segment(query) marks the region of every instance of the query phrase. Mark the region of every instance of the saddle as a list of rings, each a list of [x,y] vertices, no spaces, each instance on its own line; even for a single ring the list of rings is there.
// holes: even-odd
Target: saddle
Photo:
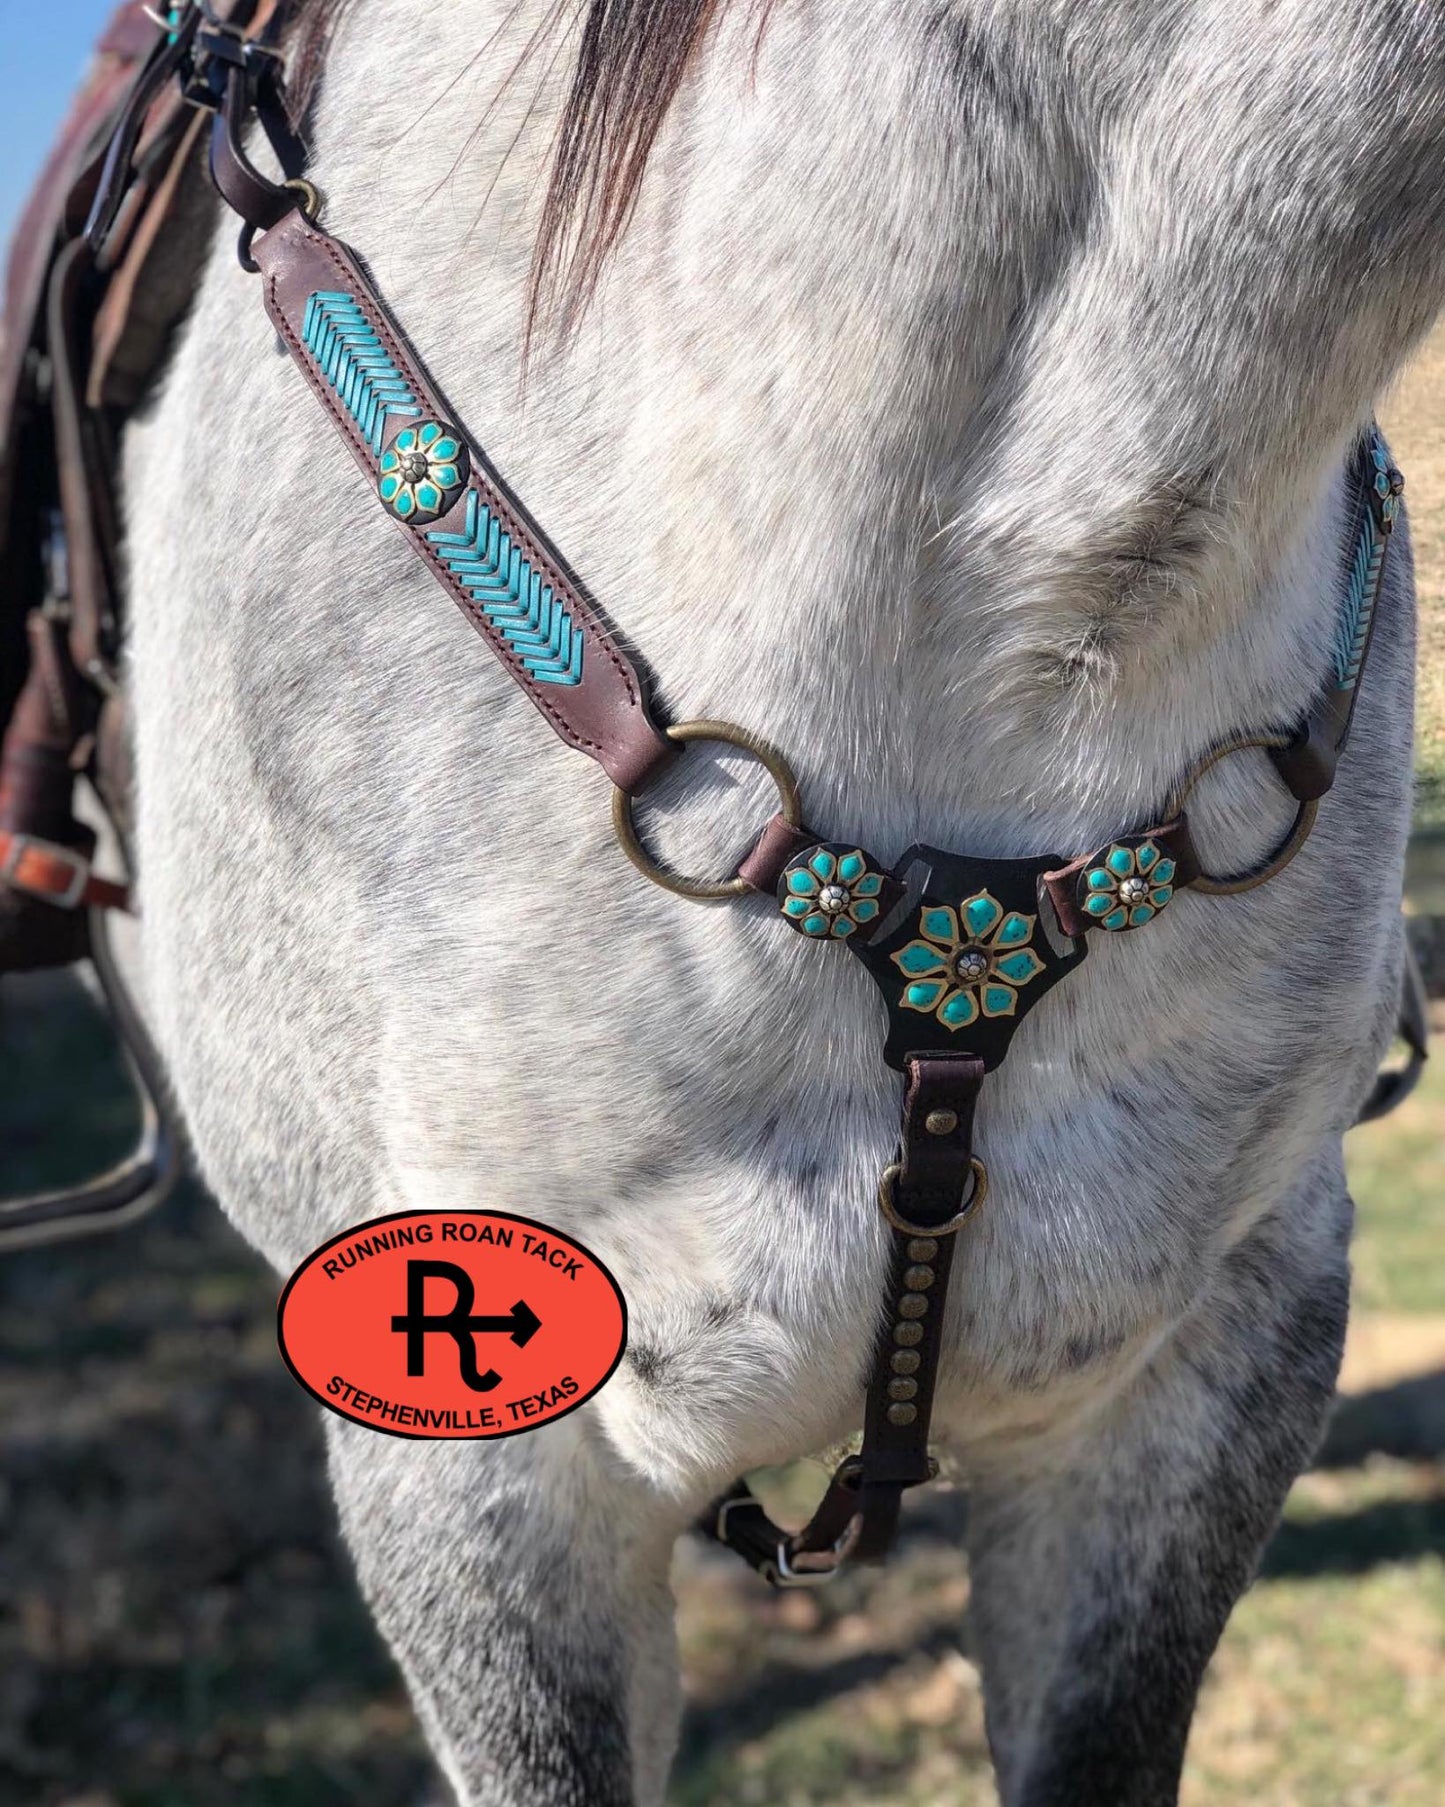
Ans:
[[[204,170],[208,107],[173,81],[175,38],[139,0],[126,0],[113,14],[15,231],[6,276],[0,367],[0,976],[93,961],[122,1038],[141,1104],[142,1132],[136,1151],[122,1166],[79,1189],[8,1202],[0,1211],[0,1248],[128,1221],[162,1198],[177,1173],[180,1143],[159,1065],[109,960],[104,928],[108,912],[129,908],[129,879],[93,873],[97,833],[77,812],[77,790],[83,779],[112,828],[122,867],[127,866],[133,816],[125,694],[120,670],[123,600],[118,450],[124,425],[153,382],[197,285],[217,202]],[[247,41],[269,44],[298,8],[295,0],[215,0],[211,15]],[[90,218],[98,195],[107,190],[104,231]]]

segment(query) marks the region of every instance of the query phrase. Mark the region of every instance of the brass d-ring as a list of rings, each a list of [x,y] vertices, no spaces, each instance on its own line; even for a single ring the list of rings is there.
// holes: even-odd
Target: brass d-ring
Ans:
[[[1318,798],[1300,803],[1290,829],[1278,845],[1254,867],[1233,875],[1217,876],[1201,873],[1191,881],[1190,888],[1205,895],[1235,895],[1251,890],[1277,875],[1293,860],[1303,846],[1314,826],[1319,810]],[[1271,751],[1292,745],[1292,736],[1275,734],[1238,737],[1214,749],[1194,766],[1177,787],[1170,800],[1168,817],[1171,821],[1179,815],[1199,779],[1214,766],[1231,754],[1252,749]]]
[[[975,1156],[969,1158],[974,1183],[965,1203],[955,1216],[942,1224],[932,1225],[916,1224],[902,1217],[897,1210],[895,1200],[896,1182],[902,1171],[900,1162],[886,1167],[879,1180],[879,1204],[885,1219],[896,1229],[906,1234],[921,1237],[938,1238],[955,1233],[970,1219],[984,1202],[988,1192],[988,1171],[983,1161]]]
[[[722,901],[749,894],[751,888],[739,877],[723,880],[698,880],[675,874],[658,864],[643,846],[632,817],[632,795],[621,788],[613,790],[613,823],[620,846],[630,861],[649,880],[674,894],[699,902]],[[737,747],[758,759],[772,778],[778,790],[781,815],[791,828],[801,827],[801,807],[797,780],[782,755],[768,743],[736,725],[716,720],[697,720],[671,726],[664,733],[676,743],[717,742]]]
[[[301,198],[301,211],[308,222],[314,223],[318,216],[322,205],[322,198],[319,191],[312,182],[304,178],[286,178],[280,186],[299,194]]]

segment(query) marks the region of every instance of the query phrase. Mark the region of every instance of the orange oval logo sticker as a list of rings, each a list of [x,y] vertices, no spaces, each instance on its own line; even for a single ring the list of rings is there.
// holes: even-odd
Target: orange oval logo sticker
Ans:
[[[626,1305],[612,1274],[590,1252],[546,1224],[502,1212],[430,1212],[397,1213],[356,1226],[317,1249],[293,1274],[281,1296],[277,1317],[281,1353],[296,1380],[321,1403],[343,1416],[389,1434],[419,1438],[493,1438],[517,1434],[562,1417],[596,1394],[615,1371],[626,1344]]]

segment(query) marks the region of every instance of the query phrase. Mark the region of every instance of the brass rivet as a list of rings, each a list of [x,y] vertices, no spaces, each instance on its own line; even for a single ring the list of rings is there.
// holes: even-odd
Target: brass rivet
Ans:
[[[887,1413],[888,1422],[896,1426],[905,1426],[913,1423],[917,1417],[917,1408],[910,1404],[894,1404],[889,1407]]]
[[[888,1392],[890,1398],[897,1401],[907,1401],[916,1397],[918,1390],[918,1384],[914,1379],[900,1378],[889,1381]]]
[[[911,1347],[921,1342],[923,1335],[922,1327],[916,1323],[900,1322],[895,1325],[893,1331],[893,1339],[897,1344]]]
[[[921,1364],[921,1358],[915,1350],[898,1350],[891,1357],[890,1366],[896,1374],[911,1375],[917,1372]]]
[[[925,1128],[931,1135],[942,1136],[951,1134],[958,1128],[959,1120],[957,1111],[946,1108],[939,1108],[929,1112],[925,1119]]]
[[[907,1319],[916,1319],[926,1315],[928,1308],[928,1300],[917,1294],[907,1294],[898,1302],[897,1309],[900,1317]]]
[[[931,1260],[938,1254],[939,1246],[936,1240],[928,1238],[915,1238],[908,1243],[907,1253],[910,1260],[916,1262],[926,1262]]]
[[[925,1265],[914,1265],[906,1270],[903,1278],[905,1287],[911,1291],[924,1291],[933,1285],[936,1277],[933,1268]]]

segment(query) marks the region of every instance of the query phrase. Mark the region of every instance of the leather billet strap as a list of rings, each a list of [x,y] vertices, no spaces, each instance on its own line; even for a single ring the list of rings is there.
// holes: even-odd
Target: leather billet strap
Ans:
[[[825,1580],[845,1562],[880,1562],[892,1544],[904,1491],[933,1479],[937,1468],[927,1452],[956,1236],[985,1199],[987,1175],[973,1153],[973,1120],[986,1067],[980,1057],[959,1054],[909,1058],[898,1158],[884,1176],[879,1203],[889,1227],[888,1272],[883,1295],[884,1313],[871,1356],[861,1451],[842,1461],[809,1525],[791,1535],[775,1524],[745,1482],[740,1482],[699,1520],[702,1531],[733,1549],[776,1586],[805,1585]]]
[[[419,436],[436,426],[443,430],[431,444],[459,445],[461,456],[431,465],[431,474],[454,472],[460,481],[423,492],[412,522],[397,520],[411,545],[560,737],[598,762],[622,791],[636,791],[677,753],[652,716],[641,678],[571,571],[478,447],[468,442],[349,251],[294,210],[255,240],[251,252],[262,275],[266,311],[362,471],[373,485],[384,484],[381,465],[389,453],[401,461],[398,483],[426,463],[428,447]],[[428,494],[445,498],[440,514],[426,509]]]

